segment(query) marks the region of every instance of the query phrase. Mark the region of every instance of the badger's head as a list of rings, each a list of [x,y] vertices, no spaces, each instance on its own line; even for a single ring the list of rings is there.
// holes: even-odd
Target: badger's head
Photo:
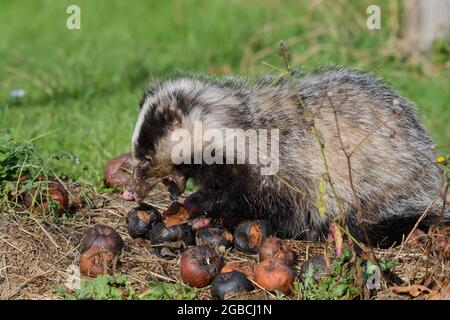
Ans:
[[[186,178],[180,171],[176,169],[171,157],[171,151],[173,143],[171,140],[171,135],[174,129],[179,128],[182,124],[186,110],[180,109],[181,98],[166,88],[161,84],[151,88],[146,91],[140,105],[140,111],[138,119],[134,129],[132,140],[133,171],[132,180],[129,189],[137,202],[142,202],[145,197],[152,188],[159,182],[166,177],[171,176],[175,181],[181,193],[185,190]]]
[[[174,130],[181,129],[188,133],[192,139],[184,140],[182,150],[189,150],[192,156],[197,152],[202,152],[205,145],[198,141],[203,137],[195,134],[195,126],[200,122],[204,131],[213,128],[223,128],[227,126],[228,111],[232,105],[239,105],[240,101],[233,97],[226,88],[194,78],[186,78],[182,77],[161,82],[147,90],[142,100],[140,113],[134,131],[132,139],[132,151],[134,166],[132,182],[129,191],[133,192],[135,200],[140,202],[156,184],[167,176],[171,176],[177,185],[180,192],[184,192],[187,179],[185,172],[190,170],[179,170],[184,166],[180,166],[178,161],[174,161],[172,152],[175,146],[179,147],[180,143],[177,139],[173,139]],[[195,147],[201,145],[200,150]]]

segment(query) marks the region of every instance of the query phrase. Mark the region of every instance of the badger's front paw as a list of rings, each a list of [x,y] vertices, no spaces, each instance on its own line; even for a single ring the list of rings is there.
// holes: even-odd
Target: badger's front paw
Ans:
[[[214,211],[214,200],[212,200],[212,197],[208,196],[204,193],[200,191],[190,194],[184,201],[184,207],[191,212],[192,215],[205,214],[209,214]]]
[[[234,201],[231,201],[229,196],[223,194],[213,193],[207,193],[200,191],[193,193],[186,198],[183,205],[190,211],[192,216],[206,215],[210,220],[212,225],[219,227],[234,227],[245,218],[241,213],[244,208]]]

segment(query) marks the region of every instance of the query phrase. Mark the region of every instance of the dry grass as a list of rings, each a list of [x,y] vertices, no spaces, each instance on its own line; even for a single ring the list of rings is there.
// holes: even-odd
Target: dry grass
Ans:
[[[85,230],[95,224],[106,224],[116,229],[125,240],[125,247],[117,273],[126,274],[131,284],[144,290],[150,280],[181,282],[179,272],[177,259],[171,260],[164,260],[151,253],[151,248],[148,241],[130,238],[126,230],[125,215],[135,204],[121,200],[119,194],[103,194],[94,198],[93,204],[81,206],[77,188],[71,188],[72,197],[71,202],[73,206],[79,206],[73,217],[50,222],[48,218],[4,211],[0,215],[0,299],[57,299],[53,291],[56,285],[64,284],[69,276],[66,269],[73,264],[77,265],[79,242]],[[394,261],[397,266],[394,272],[408,284],[421,280],[429,269],[438,278],[450,274],[450,266],[432,256],[427,255],[424,249],[400,246],[386,250],[375,250],[379,259]],[[323,253],[327,244],[304,241],[289,240],[289,244],[297,256],[297,271],[303,261],[314,255]],[[169,198],[166,190],[155,190],[150,194],[148,201],[162,211],[169,206]],[[257,257],[233,250],[225,254],[226,260],[243,261],[252,264],[257,264]],[[375,298],[386,299],[404,299],[409,297],[396,295],[384,282],[382,288]],[[246,295],[244,299],[270,299],[274,296],[260,289]],[[209,287],[199,290],[199,299],[210,299]]]

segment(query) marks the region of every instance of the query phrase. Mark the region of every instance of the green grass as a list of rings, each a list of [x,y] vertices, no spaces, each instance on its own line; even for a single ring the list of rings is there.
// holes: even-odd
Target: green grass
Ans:
[[[394,21],[398,21],[392,1],[380,1],[382,12],[382,30],[370,31],[365,28],[366,7],[374,1],[320,2],[314,7],[307,1],[157,1],[55,1],[10,1],[0,0],[0,129],[11,128],[15,136],[21,139],[30,139],[46,134],[35,141],[38,147],[49,152],[70,151],[80,158],[80,165],[65,162],[54,164],[64,174],[100,185],[103,165],[109,157],[129,150],[131,133],[138,113],[138,103],[147,80],[178,70],[198,72],[214,72],[226,70],[251,76],[268,70],[261,61],[279,64],[275,47],[281,38],[291,44],[293,61],[308,70],[326,64],[352,65],[382,75],[399,91],[414,102],[437,144],[448,144],[450,140],[450,113],[448,109],[450,71],[436,64],[433,73],[424,74],[422,63],[411,64],[405,61],[388,45],[396,33]],[[67,15],[66,8],[69,4],[78,4],[81,9],[81,30],[69,30],[65,27]],[[18,88],[27,89],[27,95],[20,102],[9,98],[10,91]],[[448,48],[443,47],[431,59],[445,62],[449,60]]]
[[[197,296],[197,290],[186,285],[169,283],[163,283],[150,281],[146,290],[142,292],[138,292],[137,288],[132,286],[125,275],[109,276],[100,275],[93,279],[81,279],[79,288],[75,290],[68,290],[65,286],[59,285],[53,289],[57,297],[67,300],[89,299],[98,300],[194,300]]]

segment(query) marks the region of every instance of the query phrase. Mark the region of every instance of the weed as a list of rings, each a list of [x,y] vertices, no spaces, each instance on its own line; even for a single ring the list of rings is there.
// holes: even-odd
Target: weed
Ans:
[[[130,283],[125,275],[111,276],[100,275],[93,279],[85,279],[81,281],[79,290],[70,291],[65,287],[61,285],[56,286],[54,290],[56,295],[61,299],[70,300],[83,299],[106,300],[191,300],[197,298],[197,293],[196,289],[180,284],[149,282],[148,288],[144,292],[140,292],[134,287]]]
[[[69,152],[59,152],[47,154],[37,148],[32,142],[26,141],[20,141],[14,138],[9,130],[0,130],[0,208],[7,208],[17,207],[20,196],[34,188],[38,191],[48,189],[49,180],[57,176],[55,171],[50,168],[49,163],[54,160],[68,159],[73,164],[78,164],[79,159]],[[48,200],[50,212],[58,209],[58,205],[50,199],[37,199],[42,196],[40,192],[36,192],[32,198],[32,204],[39,203],[40,200]]]

